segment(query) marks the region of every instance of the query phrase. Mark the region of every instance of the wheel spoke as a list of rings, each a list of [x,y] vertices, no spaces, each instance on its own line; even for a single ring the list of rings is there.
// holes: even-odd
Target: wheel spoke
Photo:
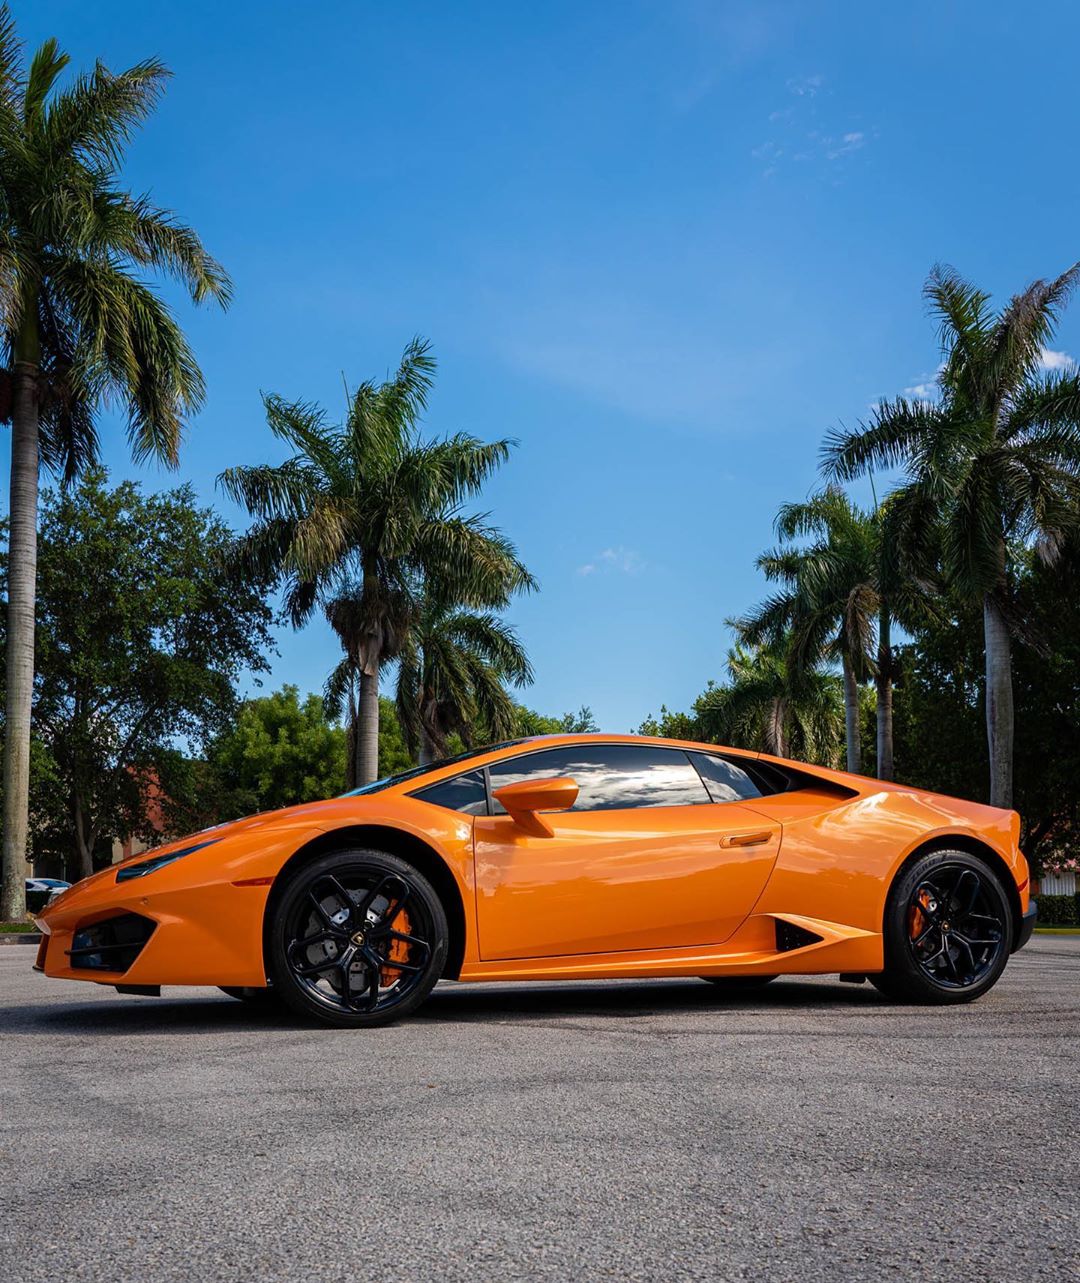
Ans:
[[[972,911],[981,888],[981,882],[977,874],[972,869],[963,869],[955,882],[950,898],[953,904],[953,917],[959,920],[964,920]]]
[[[912,944],[917,946],[923,942],[934,930],[938,929],[938,923],[933,920],[928,920],[926,925],[922,931],[916,936],[912,938]]]

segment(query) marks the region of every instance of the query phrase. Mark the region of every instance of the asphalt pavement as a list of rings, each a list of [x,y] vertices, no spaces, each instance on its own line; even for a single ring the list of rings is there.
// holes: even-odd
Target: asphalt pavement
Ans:
[[[166,990],[163,999],[124,997],[92,984],[51,981],[30,971],[32,948],[0,949],[0,1246],[5,1277],[18,1280],[384,1280],[396,1283],[539,1280],[950,1280],[1080,1280],[1080,937],[1039,936],[1010,965],[993,993],[970,1007],[931,1009],[888,1005],[873,989],[826,978],[780,981],[758,993],[729,997],[698,981],[441,986],[415,1018],[382,1030],[351,1032],[307,1028],[291,1017],[257,1013],[212,990]]]

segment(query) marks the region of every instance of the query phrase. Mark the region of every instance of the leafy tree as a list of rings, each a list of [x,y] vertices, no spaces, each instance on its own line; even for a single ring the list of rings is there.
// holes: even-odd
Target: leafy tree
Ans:
[[[18,917],[23,911],[34,656],[36,537],[39,462],[69,480],[98,455],[97,412],[105,401],[126,408],[133,455],[175,464],[185,415],[197,407],[204,392],[199,368],[171,312],[142,278],[148,270],[176,278],[196,300],[228,301],[229,280],[192,231],[144,197],[130,195],[118,182],[125,146],[157,103],[168,73],[161,63],[150,59],[116,75],[100,64],[62,89],[57,83],[69,60],[52,38],[43,43],[26,67],[9,8],[0,7],[0,338],[4,354],[3,388],[10,400],[12,441],[4,779],[3,878],[0,917]]]
[[[669,711],[666,706],[662,704],[659,716],[655,717],[651,714],[645,718],[639,727],[637,733],[648,736],[692,741],[700,738],[702,733],[696,717],[690,714]]]
[[[508,539],[477,516],[463,515],[462,507],[509,456],[509,440],[487,444],[461,433],[439,441],[421,441],[417,426],[431,387],[435,364],[426,343],[415,339],[406,349],[396,375],[380,385],[365,381],[349,399],[345,423],[331,427],[318,407],[266,397],[268,426],[295,451],[283,465],[232,468],[219,478],[226,492],[257,519],[245,545],[245,564],[254,571],[275,571],[285,576],[287,608],[295,626],[301,625],[321,602],[358,676],[358,783],[377,777],[380,668],[399,653],[417,614],[419,594],[426,587],[445,599],[475,608],[501,608],[510,593],[535,586]]]
[[[228,529],[208,510],[197,507],[190,486],[148,497],[131,481],[110,489],[104,470],[92,469],[70,490],[43,494],[38,564],[37,629],[38,670],[35,681],[34,732],[44,764],[38,779],[52,777],[48,815],[35,817],[35,855],[63,848],[68,874],[80,878],[108,859],[113,837],[149,832],[148,807],[170,773],[179,744],[197,745],[226,724],[236,709],[234,684],[243,672],[265,670],[272,615],[264,599],[267,584],[235,578],[228,566],[234,541]],[[7,559],[0,588],[7,589]],[[63,811],[56,810],[57,794],[63,795]]]
[[[450,607],[430,598],[424,601],[399,657],[396,707],[409,748],[417,752],[420,765],[446,755],[448,736],[455,732],[466,747],[472,747],[478,733],[486,742],[498,742],[514,737],[517,711],[506,689],[507,682],[519,686],[532,682],[532,669],[526,652],[512,628],[493,613]]]
[[[777,643],[751,647],[739,643],[727,655],[727,683],[709,687],[693,708],[704,738],[711,741],[829,765],[837,764],[843,721],[843,694],[841,682],[831,673],[791,661],[791,640],[782,637]]]
[[[340,794],[345,776],[346,732],[326,718],[320,697],[312,694],[301,700],[297,686],[288,684],[270,695],[245,700],[233,724],[211,741],[206,760],[219,797],[217,819],[229,819]]]
[[[902,542],[908,559],[939,553],[943,575],[956,596],[982,611],[985,657],[986,717],[992,804],[1012,806],[1014,722],[1012,639],[1019,623],[1014,597],[1016,555],[1033,542],[1051,561],[1076,520],[1080,493],[1080,378],[1075,370],[1046,373],[1042,368],[1042,353],[1052,338],[1059,314],[1080,277],[1079,264],[1052,281],[1036,281],[996,314],[989,311],[989,296],[944,267],[933,270],[925,294],[941,325],[942,368],[938,377],[939,401],[931,403],[901,398],[880,404],[870,422],[853,431],[833,431],[824,448],[824,471],[836,479],[848,479],[874,468],[904,468],[904,482],[895,498]]]
[[[583,705],[576,713],[568,712],[559,717],[546,716],[518,704],[516,711],[514,737],[522,737],[552,734],[576,734],[597,733],[600,728],[589,706]]]

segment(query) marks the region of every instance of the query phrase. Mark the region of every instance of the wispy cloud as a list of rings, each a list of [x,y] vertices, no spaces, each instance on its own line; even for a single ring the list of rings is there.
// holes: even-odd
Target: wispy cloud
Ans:
[[[865,149],[875,132],[853,127],[838,128],[835,109],[826,109],[825,100],[832,97],[823,75],[815,74],[790,79],[786,82],[789,104],[770,112],[768,120],[775,133],[752,150],[752,157],[762,164],[761,176],[768,179],[777,173],[783,162],[789,161],[818,167],[821,173],[831,172],[835,182],[835,169],[855,153]]]
[[[1043,370],[1051,372],[1060,372],[1074,369],[1077,363],[1068,353],[1044,348],[1041,353],[1040,360],[1040,365]]]
[[[787,88],[790,93],[798,97],[816,97],[826,83],[821,73],[808,76],[789,78],[787,82]]]
[[[577,574],[584,576],[605,572],[611,572],[632,575],[639,573],[645,566],[645,561],[636,550],[620,546],[606,548],[590,561],[579,567]]]
[[[935,382],[921,382],[904,388],[903,392],[905,396],[918,400],[929,401],[936,399],[938,389]]]

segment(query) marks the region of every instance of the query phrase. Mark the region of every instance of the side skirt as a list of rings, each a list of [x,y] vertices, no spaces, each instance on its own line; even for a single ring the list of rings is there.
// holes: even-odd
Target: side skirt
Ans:
[[[725,975],[876,973],[884,968],[882,934],[793,914],[770,913],[751,916],[725,944],[675,949],[466,962],[459,978],[462,982],[517,980],[597,979]]]

